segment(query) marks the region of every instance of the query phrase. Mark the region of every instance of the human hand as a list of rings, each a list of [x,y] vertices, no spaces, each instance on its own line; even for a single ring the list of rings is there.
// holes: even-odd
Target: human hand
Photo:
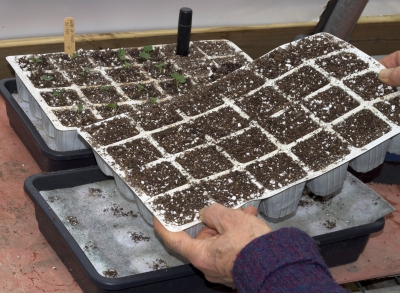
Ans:
[[[397,51],[381,59],[379,62],[384,65],[387,69],[380,70],[379,77],[382,82],[391,86],[396,86],[394,87],[400,86],[400,51]]]
[[[214,283],[220,283],[232,287],[233,285],[232,271],[235,260],[240,251],[252,240],[272,231],[272,229],[263,221],[256,217],[257,211],[254,207],[250,206],[244,209],[229,209],[217,203],[205,208],[200,211],[200,219],[206,226],[200,230],[194,239],[189,236],[186,232],[170,232],[154,217],[154,229],[163,240],[168,247],[185,257],[197,268],[203,272],[207,280]]]

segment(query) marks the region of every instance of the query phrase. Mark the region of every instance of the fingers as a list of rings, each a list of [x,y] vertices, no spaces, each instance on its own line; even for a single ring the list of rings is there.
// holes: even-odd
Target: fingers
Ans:
[[[210,228],[215,230],[219,233],[223,233],[225,230],[225,225],[228,224],[221,219],[227,218],[233,213],[238,212],[234,210],[223,206],[223,205],[216,203],[215,203],[210,206],[204,208],[200,210],[200,219],[204,224]]]
[[[177,252],[189,260],[191,260],[196,250],[194,249],[195,241],[197,240],[192,239],[187,233],[182,231],[180,232],[170,232],[159,222],[157,218],[153,217],[154,229],[157,233],[163,240],[166,245],[171,249]]]
[[[394,68],[400,66],[400,51],[396,51],[396,52],[386,56],[379,61],[382,64],[387,68]]]
[[[256,208],[253,206],[248,206],[244,209],[243,210],[244,212],[250,214],[255,215],[253,216],[257,216],[258,212]]]
[[[380,71],[379,76],[380,80],[384,83],[391,86],[396,86],[394,87],[400,86],[400,66],[399,66],[395,68],[384,69]]]

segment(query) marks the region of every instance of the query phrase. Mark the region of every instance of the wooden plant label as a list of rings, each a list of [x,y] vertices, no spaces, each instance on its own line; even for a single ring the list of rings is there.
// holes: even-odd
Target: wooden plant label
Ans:
[[[71,57],[75,52],[75,35],[74,20],[72,17],[68,17],[64,19],[64,51],[65,53],[70,55]]]

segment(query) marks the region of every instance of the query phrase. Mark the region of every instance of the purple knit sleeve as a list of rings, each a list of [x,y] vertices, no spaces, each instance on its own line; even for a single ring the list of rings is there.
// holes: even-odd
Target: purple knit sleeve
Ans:
[[[305,233],[298,229],[292,228],[283,228],[259,237],[251,242],[240,252],[235,261],[232,274],[233,274],[234,282],[239,292],[253,293],[254,292],[301,292],[308,293],[318,292],[341,293],[347,291],[335,283],[327,267],[319,254],[317,245],[312,238]]]

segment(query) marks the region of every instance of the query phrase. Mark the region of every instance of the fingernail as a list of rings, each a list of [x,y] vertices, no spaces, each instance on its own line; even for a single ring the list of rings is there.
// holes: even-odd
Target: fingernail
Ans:
[[[379,73],[379,77],[383,82],[383,80],[387,80],[391,70],[389,69],[384,69],[380,71]]]
[[[200,221],[204,221],[202,220],[202,216],[204,212],[205,207],[203,208],[199,211],[199,217]]]

